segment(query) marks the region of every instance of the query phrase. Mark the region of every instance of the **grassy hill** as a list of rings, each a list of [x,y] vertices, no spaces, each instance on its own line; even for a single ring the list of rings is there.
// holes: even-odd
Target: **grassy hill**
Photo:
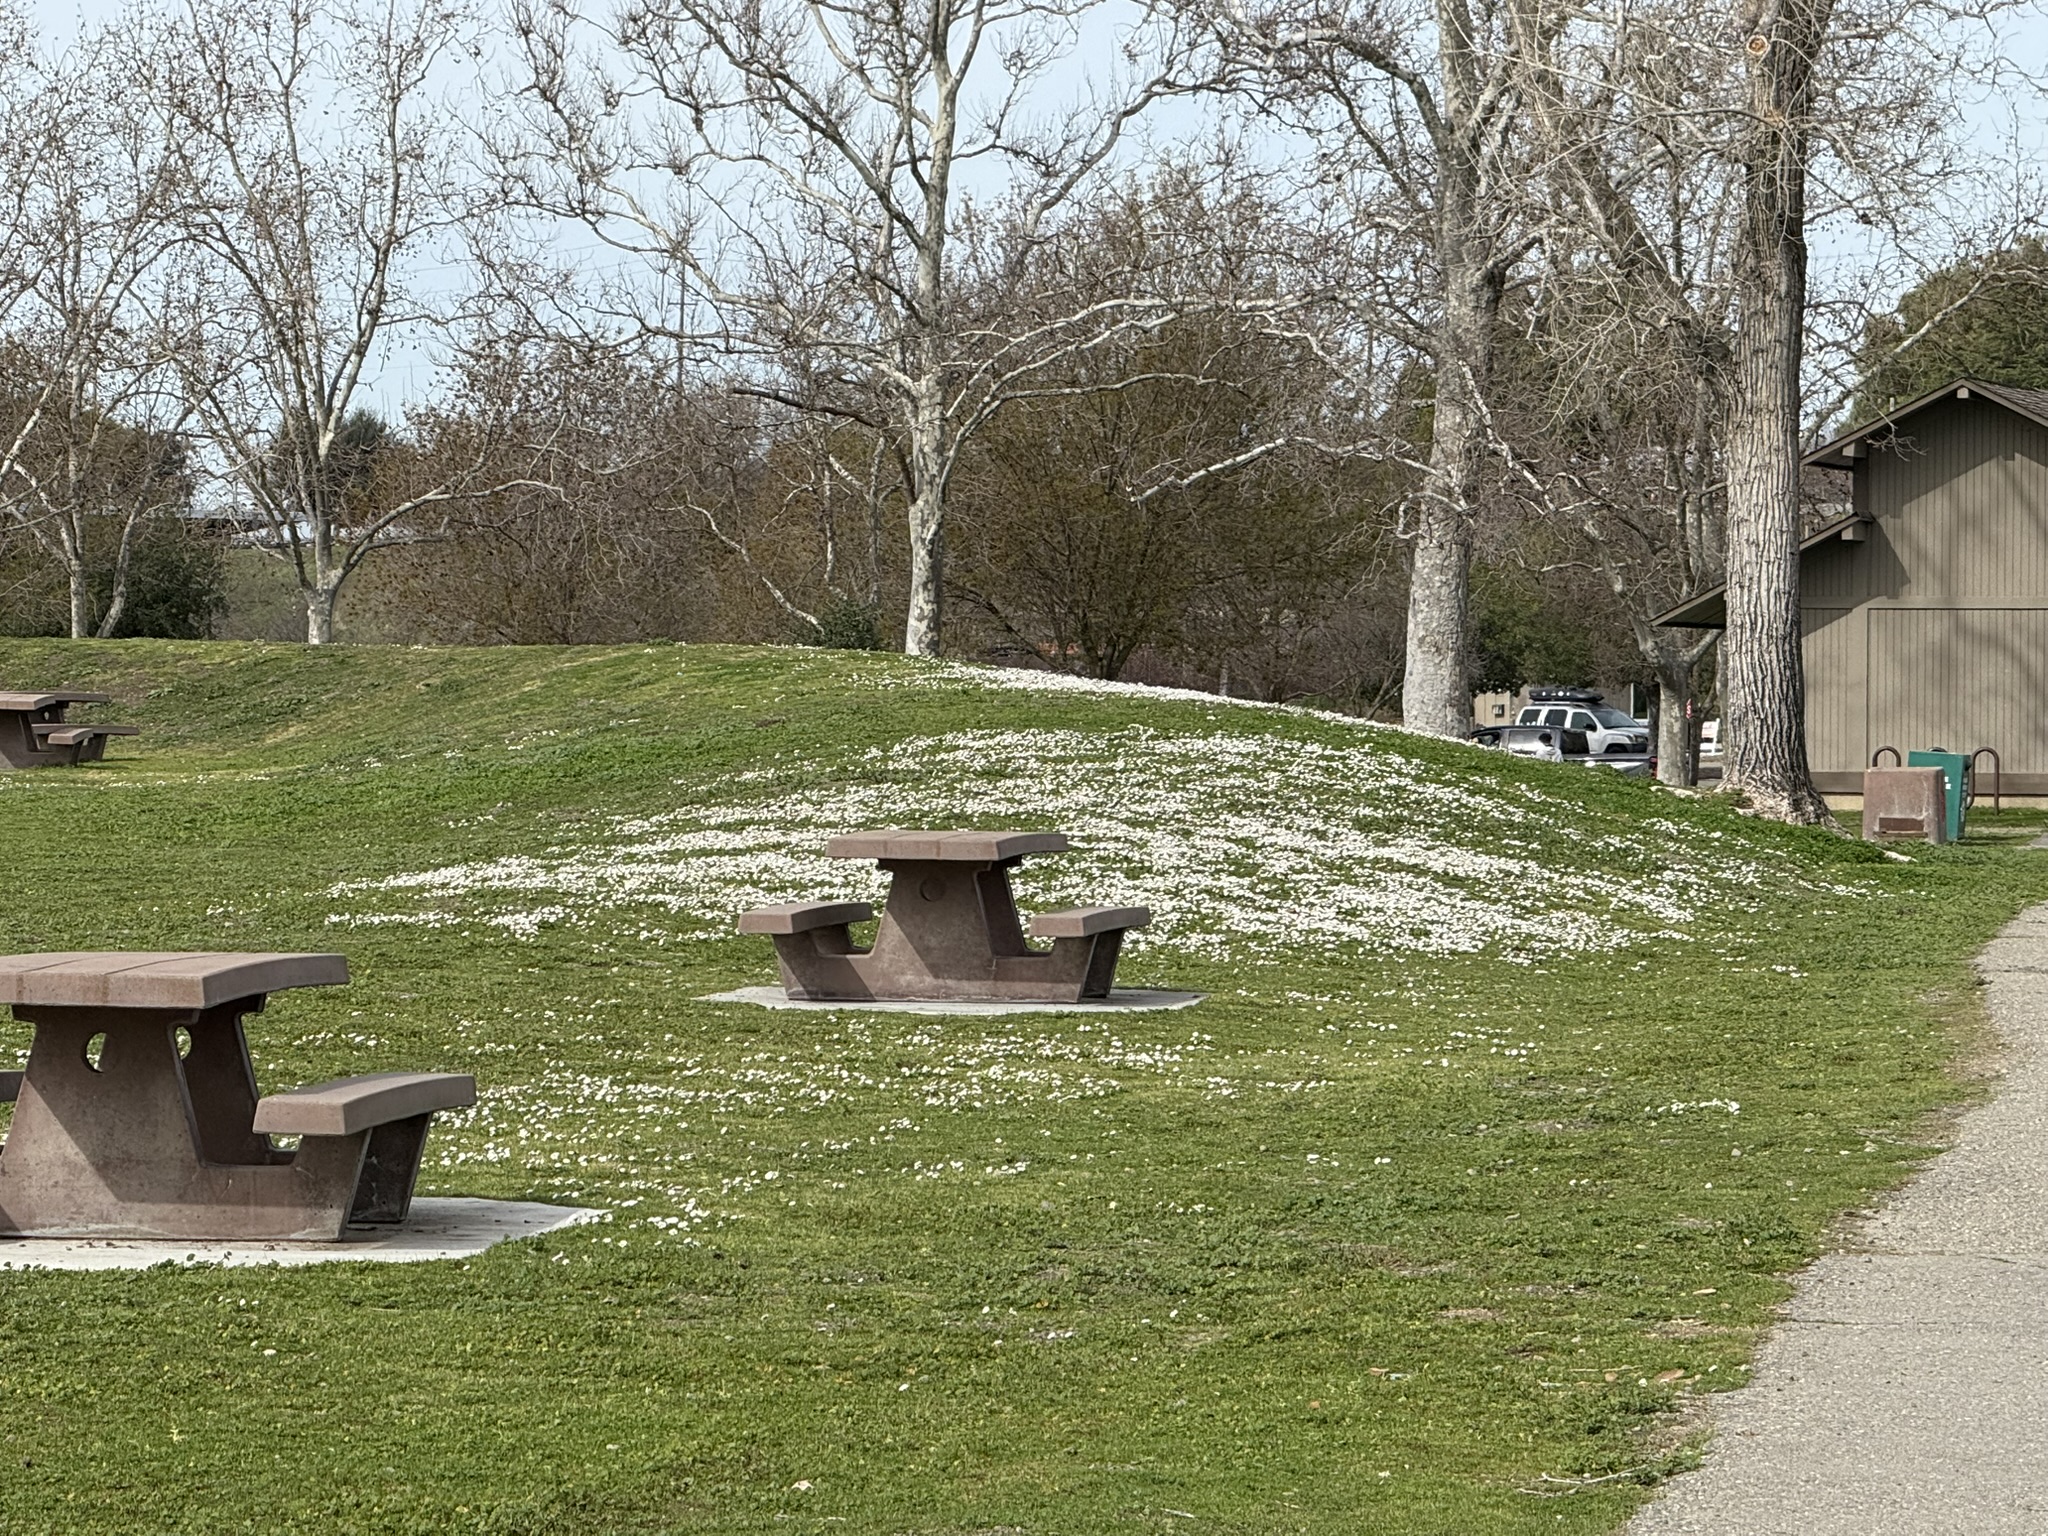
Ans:
[[[1965,958],[2019,905],[2048,896],[2048,861],[2005,835],[1899,862],[1823,831],[1786,829],[1616,776],[1533,764],[1329,716],[867,654],[690,647],[486,651],[0,642],[0,682],[102,686],[147,733],[90,770],[0,776],[0,948],[342,949],[357,978],[348,989],[283,996],[250,1030],[265,1087],[386,1066],[474,1070],[483,1102],[438,1124],[422,1189],[596,1204],[610,1220],[457,1264],[0,1277],[0,1524],[10,1531],[630,1532],[1603,1531],[1687,1455],[1684,1404],[1740,1378],[1757,1327],[1829,1222],[1909,1171],[1921,1117],[1961,1091],[1951,1070],[1976,1016]],[[774,1013],[699,999],[774,975],[767,944],[730,932],[745,906],[880,885],[818,855],[832,831],[890,824],[1060,827],[1080,850],[1025,865],[1024,906],[1143,900],[1159,919],[1127,952],[1125,979],[1210,992],[1188,1013],[1007,1019]]]

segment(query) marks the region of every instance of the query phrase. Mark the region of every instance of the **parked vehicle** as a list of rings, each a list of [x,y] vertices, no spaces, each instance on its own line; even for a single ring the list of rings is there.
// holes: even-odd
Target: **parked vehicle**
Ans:
[[[1515,725],[1561,728],[1584,733],[1593,755],[1647,753],[1650,746],[1648,724],[1605,704],[1603,693],[1586,688],[1542,687],[1530,689],[1531,703],[1520,711]]]
[[[1470,733],[1474,744],[1506,750],[1514,755],[1534,758],[1544,756],[1542,739],[1547,736],[1559,753],[1561,761],[1603,767],[1632,776],[1654,776],[1656,760],[1645,750],[1612,744],[1605,752],[1594,752],[1589,732],[1571,727],[1558,727],[1540,723],[1482,727]]]

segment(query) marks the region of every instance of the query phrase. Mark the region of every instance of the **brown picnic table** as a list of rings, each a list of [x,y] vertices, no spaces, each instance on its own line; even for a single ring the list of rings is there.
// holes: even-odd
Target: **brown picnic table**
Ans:
[[[872,948],[860,949],[853,944],[849,925],[875,917],[869,903],[840,901],[781,904],[751,911],[740,918],[739,931],[772,937],[788,996],[814,1000],[1015,1000],[1065,1002],[1108,997],[1125,932],[1151,922],[1145,907],[1087,907],[1040,914],[1023,925],[1011,891],[1010,874],[1028,855],[1068,851],[1068,838],[1059,832],[888,830],[834,836],[826,845],[827,857],[876,860],[893,878]],[[1050,939],[1050,950],[1034,950],[1026,939]]]
[[[259,1097],[243,1024],[275,990],[346,983],[347,961],[338,953],[76,952],[0,956],[0,1000],[36,1029],[24,1072],[4,1074],[0,1095],[16,1099],[12,1124],[0,1153],[0,1234],[30,1237],[126,1237],[219,1240],[291,1239],[342,1240],[352,1224],[397,1224],[407,1214],[431,1115],[476,1101],[473,1076],[435,1073],[374,1073]],[[277,1134],[300,1138],[289,1151],[271,1141]]]
[[[126,725],[83,725],[65,719],[71,705],[110,703],[111,695],[67,689],[41,691],[0,691],[0,770],[73,765],[103,759],[107,738],[140,734],[138,727]]]

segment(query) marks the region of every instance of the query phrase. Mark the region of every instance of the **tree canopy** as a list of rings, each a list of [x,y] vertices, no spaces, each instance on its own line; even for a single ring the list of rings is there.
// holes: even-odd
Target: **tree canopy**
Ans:
[[[2048,389],[2048,250],[2039,239],[2029,239],[2009,249],[1941,269],[1904,294],[1893,311],[1870,320],[1859,355],[1861,382],[1853,414],[1856,420],[1870,419],[1963,376],[2020,388]]]

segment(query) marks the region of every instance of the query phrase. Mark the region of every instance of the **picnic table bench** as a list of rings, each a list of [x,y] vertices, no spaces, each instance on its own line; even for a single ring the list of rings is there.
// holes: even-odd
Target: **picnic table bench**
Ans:
[[[70,766],[102,759],[108,737],[139,735],[139,727],[125,725],[78,724],[64,718],[72,704],[98,704],[110,702],[111,695],[62,689],[46,691],[0,691],[0,771],[51,766]]]
[[[834,837],[825,846],[828,858],[875,859],[893,878],[873,947],[857,948],[849,926],[875,917],[871,904],[839,901],[780,904],[751,911],[739,919],[739,932],[771,936],[789,997],[814,1000],[1005,1000],[1067,1002],[1108,997],[1125,932],[1151,922],[1145,907],[1089,907],[1042,914],[1023,925],[1011,890],[1010,873],[1027,855],[1068,851],[1068,838],[1057,832],[885,830]],[[1050,950],[1035,950],[1026,942],[1028,937],[1052,940]]]
[[[341,1240],[353,1224],[394,1224],[407,1214],[432,1113],[475,1103],[474,1077],[463,1074],[379,1072],[259,1097],[243,1024],[275,990],[346,983],[347,961],[337,954],[79,952],[0,956],[0,999],[36,1028],[25,1071],[0,1075],[0,1094],[15,1099],[14,1121],[0,1152],[0,1233],[19,1236]],[[276,1147],[272,1135],[299,1136],[294,1149]]]

